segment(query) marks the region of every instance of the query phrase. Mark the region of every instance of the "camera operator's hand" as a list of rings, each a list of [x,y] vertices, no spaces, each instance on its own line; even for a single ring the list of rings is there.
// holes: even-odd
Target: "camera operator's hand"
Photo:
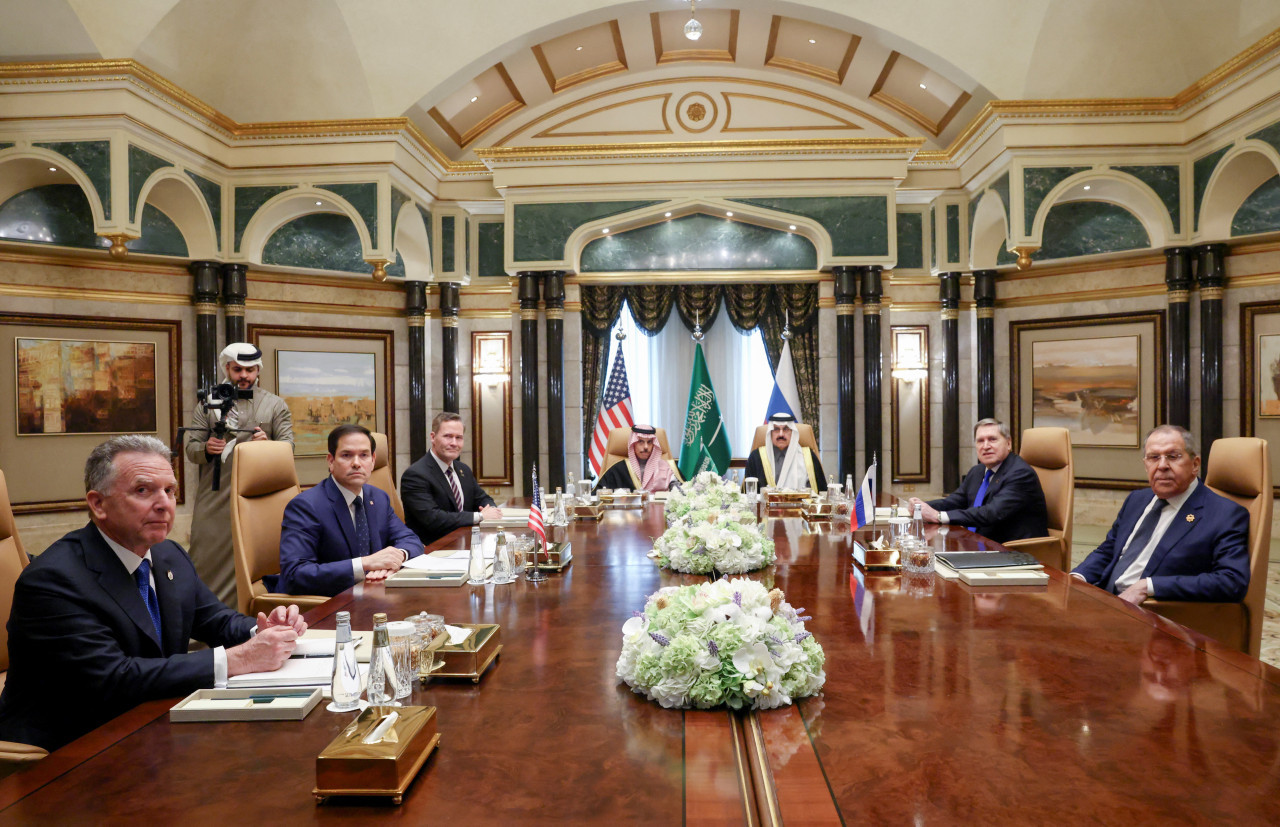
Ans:
[[[215,436],[210,436],[206,443],[205,450],[207,455],[212,456],[221,455],[226,446],[226,441]]]
[[[254,431],[251,438],[254,441],[268,440],[267,434],[259,427],[255,427]]]

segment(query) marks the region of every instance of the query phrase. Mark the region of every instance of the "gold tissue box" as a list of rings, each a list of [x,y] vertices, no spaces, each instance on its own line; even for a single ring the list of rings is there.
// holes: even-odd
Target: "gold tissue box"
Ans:
[[[807,500],[811,497],[811,492],[807,490],[795,491],[769,489],[764,492],[764,498],[767,508],[802,508]]]
[[[552,542],[549,534],[546,553],[541,552],[537,554],[537,568],[545,571],[560,571],[573,560],[571,541]]]
[[[320,753],[316,760],[316,787],[313,792],[318,804],[331,796],[371,796],[390,797],[395,804],[400,804],[404,793],[439,741],[435,707],[406,706],[398,708],[373,706],[365,710]],[[364,738],[391,712],[398,713],[398,719],[379,742],[364,744]]]
[[[455,623],[456,627],[473,629],[474,633],[458,645],[445,644],[436,651],[436,660],[444,663],[443,668],[433,673],[434,678],[467,678],[476,684],[489,666],[502,650],[499,624],[479,624]]]
[[[572,519],[580,521],[598,521],[602,520],[604,513],[604,506],[602,502],[598,500],[591,504],[580,504],[573,506],[571,515]]]

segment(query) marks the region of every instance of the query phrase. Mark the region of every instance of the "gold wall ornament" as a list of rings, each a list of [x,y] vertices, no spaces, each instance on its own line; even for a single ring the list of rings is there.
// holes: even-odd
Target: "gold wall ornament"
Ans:
[[[110,234],[102,236],[112,242],[109,253],[112,258],[118,261],[122,261],[127,258],[129,252],[126,243],[139,237],[133,235],[122,233],[117,234]]]
[[[1012,252],[1017,253],[1017,259],[1016,266],[1018,271],[1026,271],[1032,266],[1031,254],[1038,250],[1040,247],[1030,246],[1019,246],[1012,248]]]
[[[373,268],[371,275],[373,280],[380,283],[385,282],[387,278],[386,266],[391,262],[383,260],[368,260],[367,263],[372,264]]]

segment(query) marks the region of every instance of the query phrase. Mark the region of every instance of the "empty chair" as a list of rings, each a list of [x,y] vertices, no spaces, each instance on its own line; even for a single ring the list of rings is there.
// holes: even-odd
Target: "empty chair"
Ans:
[[[2,689],[9,664],[7,621],[11,611],[16,581],[29,561],[18,534],[7,490],[7,485],[3,472],[0,472],[0,689]],[[0,777],[7,775],[24,764],[39,760],[48,754],[46,750],[35,746],[0,740]]]
[[[1219,439],[1211,446],[1205,483],[1214,492],[1243,506],[1249,513],[1250,583],[1242,603],[1225,603],[1147,600],[1142,606],[1254,657],[1259,655],[1266,594],[1268,557],[1270,546],[1273,497],[1269,448],[1265,439],[1238,437]]]
[[[1046,501],[1048,536],[1015,540],[1005,543],[1007,547],[1032,554],[1042,563],[1067,571],[1071,569],[1071,559],[1074,493],[1074,470],[1071,441],[1067,429],[1058,427],[1026,428],[1022,433],[1019,455],[1036,471]]]
[[[283,513],[288,502],[300,493],[293,456],[293,447],[289,442],[267,440],[236,444],[230,484],[232,488],[231,505],[232,535],[236,578],[238,611],[252,616],[259,612],[270,612],[274,607],[295,603],[303,610],[325,603],[328,597],[308,595],[289,595],[269,592],[262,578],[280,574],[280,541]]]
[[[373,432],[376,448],[374,466],[368,480],[369,484],[373,485],[388,494],[395,514],[403,521],[405,516],[402,502],[395,485],[388,458],[390,449],[388,438],[385,434]]]

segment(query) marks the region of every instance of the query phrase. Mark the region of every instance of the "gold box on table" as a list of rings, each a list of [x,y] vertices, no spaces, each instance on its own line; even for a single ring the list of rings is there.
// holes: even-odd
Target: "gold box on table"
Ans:
[[[580,521],[601,521],[605,511],[603,503],[597,499],[595,502],[588,504],[578,504],[573,506],[570,515],[572,519]]]
[[[390,797],[395,804],[400,804],[406,789],[439,742],[435,707],[404,706],[400,708],[373,706],[366,709],[325,748],[316,759],[316,788],[312,791],[319,803],[332,796],[369,796]],[[376,743],[366,744],[363,740],[391,713],[399,715],[394,724]]]
[[[765,503],[768,508],[776,508],[797,509],[802,508],[811,495],[810,491],[795,491],[772,489],[766,489],[763,493]]]
[[[606,507],[615,508],[644,508],[647,499],[642,492],[619,489],[608,493],[598,493],[599,501]]]
[[[849,517],[849,505],[845,503],[832,503],[821,501],[807,501],[802,506],[802,517],[810,522],[827,520],[844,519]]]
[[[474,630],[468,638],[457,645],[445,644],[436,651],[436,660],[443,662],[443,667],[432,674],[435,678],[467,678],[477,684],[485,671],[502,650],[499,624],[476,624],[460,623],[451,625]]]
[[[572,544],[567,540],[552,541],[552,535],[548,533],[548,543],[546,552],[538,552],[536,559],[538,569],[546,571],[560,571],[572,561]]]

